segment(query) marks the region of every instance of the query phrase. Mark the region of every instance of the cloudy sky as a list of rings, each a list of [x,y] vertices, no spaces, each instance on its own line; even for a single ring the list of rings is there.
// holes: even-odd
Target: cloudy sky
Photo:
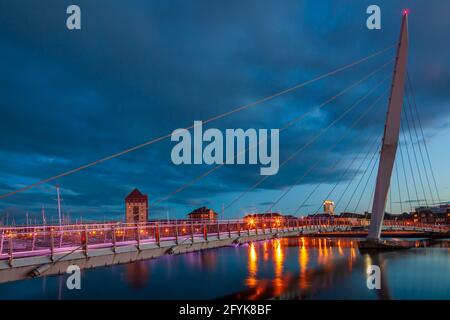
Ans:
[[[408,68],[435,175],[441,202],[450,200],[449,138],[450,36],[449,3],[441,1],[311,1],[218,1],[214,0],[178,1],[47,0],[39,1],[21,1],[0,2],[0,194],[6,193],[190,125],[293,86],[390,46],[398,40],[402,7],[410,7],[409,28],[410,52]],[[303,214],[316,211],[327,194],[333,200],[341,199],[337,210],[367,210],[373,185],[370,144],[381,137],[392,65],[385,67],[321,109],[317,106],[393,59],[396,52],[394,48],[357,66],[282,96],[209,124],[216,128],[281,128],[289,121],[309,112],[308,116],[280,134],[280,157],[282,161],[311,140],[372,88],[372,93],[350,112],[280,169],[278,174],[268,178],[255,189],[228,207],[240,194],[261,179],[258,165],[224,166],[158,205],[151,204],[212,168],[204,165],[174,165],[169,158],[173,142],[165,140],[58,180],[0,200],[0,217],[21,220],[27,210],[30,216],[40,216],[40,207],[45,205],[48,216],[57,216],[55,183],[61,185],[64,212],[73,218],[96,219],[122,219],[124,207],[123,199],[135,186],[150,197],[150,218],[181,217],[199,205],[210,206],[219,212],[226,206],[225,218],[237,217],[248,211],[265,210],[291,185],[300,181],[273,209],[288,213],[296,210],[313,188],[318,187],[299,212]],[[422,171],[422,186],[417,175],[417,197],[415,191],[406,167],[406,173],[398,169],[400,190],[392,188],[391,201],[394,212],[398,212],[410,201],[437,198],[434,187],[429,191],[426,174],[432,184],[430,171]],[[81,7],[83,29],[70,32],[66,27],[66,6],[76,3]],[[381,7],[381,30],[368,30],[366,9],[372,3]],[[415,152],[420,167],[420,144],[415,144]],[[351,125],[368,109],[366,116],[355,126]],[[409,144],[411,160],[415,164],[413,144]],[[309,170],[322,155],[324,160],[313,169]],[[407,140],[403,141],[404,152],[408,150]],[[346,139],[335,145],[344,134]]]

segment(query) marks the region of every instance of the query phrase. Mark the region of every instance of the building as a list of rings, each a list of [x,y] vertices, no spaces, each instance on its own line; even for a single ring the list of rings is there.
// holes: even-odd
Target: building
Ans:
[[[126,223],[133,223],[148,222],[148,196],[143,194],[136,188],[125,198],[126,218]]]
[[[280,220],[284,218],[284,216],[279,213],[275,212],[271,213],[257,213],[249,214],[243,217],[244,220],[247,221],[261,222],[265,220],[271,219]]]
[[[318,213],[316,214],[310,214],[305,217],[310,218],[318,218],[323,219],[321,218],[327,219],[334,218],[334,216],[328,213]]]
[[[191,220],[217,220],[218,214],[211,209],[206,207],[202,207],[192,211],[192,212],[188,214],[188,218]]]
[[[437,206],[419,207],[415,208],[416,212],[413,215],[414,221],[422,223],[441,224],[450,224],[450,204],[442,204]]]
[[[438,214],[450,213],[450,204],[446,203],[448,204],[443,204],[436,206],[427,206],[416,207],[415,210],[417,213],[424,212],[429,212],[433,213]]]
[[[365,219],[370,219],[370,214],[364,213],[364,214],[352,212],[341,212],[339,215],[339,217],[344,218],[348,218]]]
[[[446,213],[442,212],[437,213],[429,211],[422,211],[417,213],[417,212],[413,214],[413,221],[417,223],[432,224],[444,224],[449,225],[450,223],[450,213]]]
[[[334,215],[334,213],[335,205],[333,201],[329,200],[325,200],[323,204],[325,214]]]
[[[272,226],[275,227],[279,227],[298,219],[298,218],[292,215],[284,215],[277,212],[270,212],[268,213],[255,213],[249,214],[243,217],[244,221],[250,224],[251,225],[259,223],[264,223],[262,227],[266,227],[266,222],[272,222]]]

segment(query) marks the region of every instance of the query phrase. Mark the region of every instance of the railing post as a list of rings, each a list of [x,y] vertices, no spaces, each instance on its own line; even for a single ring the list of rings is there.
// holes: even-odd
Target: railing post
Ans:
[[[219,220],[217,220],[217,232],[218,240],[220,240],[220,227]]]
[[[82,239],[82,245],[85,256],[88,257],[88,245],[89,237],[87,225],[85,225],[83,231],[81,241]]]
[[[203,228],[204,240],[206,241],[208,240],[207,233],[206,222],[203,223]]]
[[[160,245],[160,226],[158,222],[156,222],[155,237],[156,241],[158,245],[159,247]]]
[[[2,230],[2,232],[0,240],[0,256],[3,252],[3,248],[4,238],[4,230]]]
[[[194,230],[193,221],[191,221],[191,242],[193,245],[194,241]]]
[[[228,235],[230,239],[231,237],[231,232],[229,220],[228,220],[227,225]]]
[[[112,227],[112,245],[113,245],[112,249],[115,254],[116,252],[116,232],[114,224]]]
[[[60,235],[59,240],[59,248],[63,247],[62,246],[63,234],[63,227],[61,226],[57,227],[59,228]]]
[[[136,230],[136,234],[137,248],[139,252],[140,250],[140,230],[141,232],[139,225],[139,223],[136,223],[136,227],[135,225]]]
[[[50,229],[50,257],[52,262],[54,258],[54,238],[53,231],[54,230]]]
[[[36,227],[34,227],[33,230],[33,235],[32,246],[32,250],[33,252],[35,248],[36,234]]]
[[[10,231],[9,238],[9,266],[12,267],[13,265],[13,238],[12,240],[13,235]]]
[[[250,227],[248,222],[247,225],[247,235],[250,236]]]
[[[175,220],[175,242],[178,246],[179,243],[178,236],[178,227],[177,220]]]
[[[106,243],[107,239],[107,230],[105,226],[102,226],[102,230],[104,230],[101,232],[104,232],[104,243]]]
[[[242,236],[241,235],[241,225],[240,220],[237,224],[238,233],[238,237]]]

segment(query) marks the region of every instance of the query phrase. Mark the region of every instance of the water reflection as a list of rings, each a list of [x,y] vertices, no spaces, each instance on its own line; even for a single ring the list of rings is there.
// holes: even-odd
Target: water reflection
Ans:
[[[364,287],[368,298],[373,296],[378,299],[390,299],[392,296],[389,290],[389,282],[385,272],[381,272],[381,290],[366,291],[366,281],[369,275],[365,272],[370,265],[379,265],[382,270],[388,270],[387,261],[382,254],[359,254],[357,250],[358,241],[354,239],[337,239],[301,237],[299,238],[277,239],[261,242],[252,242],[245,246],[247,257],[246,266],[247,274],[244,280],[245,289],[231,295],[230,298],[245,299],[266,299],[270,298],[289,299],[306,299],[316,297],[319,293],[333,288],[338,283],[352,282],[355,277],[360,277],[358,286]],[[192,268],[196,269],[201,268],[215,273],[220,264],[217,260],[218,256],[214,251],[206,251],[193,254],[187,258],[192,264]],[[129,283],[135,288],[147,282],[148,276],[148,269],[137,264],[127,265]],[[413,243],[415,247],[424,245],[419,241]],[[296,261],[296,265],[292,265],[292,261]],[[293,254],[297,259],[292,260]],[[269,260],[271,264],[266,264]]]
[[[251,287],[252,288],[256,286],[257,282],[258,263],[258,259],[254,243],[250,243],[248,250],[249,257],[248,258],[248,278],[247,276],[246,282],[247,286]]]
[[[379,266],[381,271],[380,274],[380,289],[375,291],[379,300],[390,300],[391,296],[387,279],[386,272],[387,268],[386,261],[380,253],[373,253],[371,254],[365,254],[366,270],[372,265]],[[367,272],[367,277],[371,276]]]
[[[0,285],[0,296],[5,299],[113,299],[206,299],[223,298],[246,299],[402,299],[449,299],[450,275],[449,242],[429,242],[424,248],[421,242],[412,242],[414,249],[368,255],[360,253],[357,249],[359,239],[299,237],[301,238],[279,239],[262,242],[256,242],[240,247],[230,247],[178,255],[167,256],[156,259],[83,271],[82,276],[83,290],[67,290],[65,285],[66,275],[9,283]],[[368,290],[366,269],[371,264],[381,265],[381,290]]]
[[[135,289],[139,289],[145,286],[148,281],[149,277],[149,269],[147,265],[143,262],[141,261],[140,261],[128,264],[125,265],[126,269],[126,279],[131,288]]]
[[[419,251],[400,250],[400,251],[369,254],[360,254],[357,249],[358,245],[358,239],[333,239],[301,237],[297,239],[276,240],[263,246],[272,245],[274,266],[273,275],[265,275],[268,279],[272,278],[271,285],[260,275],[259,281],[254,290],[248,289],[229,297],[231,298],[250,299],[267,299],[271,298],[286,299],[295,299],[326,298],[328,293],[332,298],[367,299],[394,299],[391,290],[392,283],[402,283],[406,280],[412,287],[407,291],[397,288],[404,296],[419,295],[423,300],[426,290],[422,288],[429,286],[428,282],[421,279],[432,275],[425,270],[416,274],[413,269],[417,270],[418,266],[439,261],[439,267],[450,266],[449,260],[444,257],[450,253],[448,240],[436,242],[424,241],[413,242],[413,247],[418,247]],[[367,285],[368,274],[365,272],[370,265],[379,265],[381,270],[381,290],[368,290]],[[442,292],[442,288],[449,287],[439,282],[434,285],[436,293],[429,289],[428,294],[449,297],[447,293]],[[408,280],[399,277],[404,273],[402,268],[397,268],[407,261],[413,267],[408,270]],[[297,255],[297,266],[285,266],[286,261],[290,261],[293,254]],[[442,276],[444,282],[450,284],[450,277],[446,274]],[[345,286],[350,290],[336,291],[336,287]],[[290,247],[298,247],[295,251],[289,251]],[[295,269],[299,270],[295,277],[292,272]],[[425,249],[432,244],[433,248]]]
[[[353,240],[300,237],[301,238],[281,239],[249,244],[247,250],[248,256],[246,285],[247,289],[233,296],[235,298],[254,299],[275,298],[308,298],[308,290],[315,290],[332,286],[335,281],[339,279],[343,264],[339,261],[347,258],[351,268],[356,259],[356,244]],[[260,272],[258,280],[258,252],[262,249],[264,260],[273,259],[273,274]],[[293,269],[291,264],[289,270],[285,271],[285,260],[293,254],[291,248],[296,248],[295,252],[298,264]],[[296,268],[298,272],[294,273]]]
[[[280,294],[283,290],[284,283],[283,276],[283,265],[284,257],[282,245],[283,240],[287,240],[288,239],[279,240],[281,239],[276,239],[273,244],[274,250],[274,264],[275,276],[273,282],[275,289],[275,293],[276,295]]]
[[[308,250],[307,250],[305,242],[306,242],[304,237],[301,237],[299,242],[299,251],[300,249],[299,255],[300,277],[299,285],[301,289],[305,289],[308,287],[309,283],[307,274],[308,266]]]
[[[267,241],[264,241],[263,246],[264,250],[263,251],[263,256],[264,262],[267,262],[269,260],[269,256],[268,243]]]

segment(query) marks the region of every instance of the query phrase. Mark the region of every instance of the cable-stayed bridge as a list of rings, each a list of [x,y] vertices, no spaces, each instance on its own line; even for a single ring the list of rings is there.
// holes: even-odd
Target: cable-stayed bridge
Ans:
[[[366,141],[358,141],[362,146],[360,151],[346,163],[347,157],[337,157],[327,170],[331,172],[337,172],[336,182],[325,192],[323,199],[337,198],[336,207],[343,212],[363,213],[362,207],[368,206],[366,212],[371,212],[371,219],[314,218],[320,211],[322,204],[314,211],[309,211],[308,202],[321,187],[328,187],[325,180],[318,183],[303,197],[291,218],[278,221],[271,219],[263,221],[235,220],[230,221],[162,223],[154,222],[139,224],[89,224],[11,227],[1,228],[0,259],[0,280],[19,279],[34,275],[59,273],[66,264],[75,261],[85,267],[121,263],[158,256],[163,254],[185,252],[277,237],[326,232],[351,232],[357,228],[368,228],[368,239],[373,243],[379,243],[382,229],[398,232],[420,232],[426,234],[449,234],[448,225],[414,223],[410,225],[397,221],[383,221],[385,211],[393,212],[396,203],[400,214],[406,210],[414,211],[413,206],[426,206],[441,202],[410,78],[407,72],[408,30],[407,14],[403,14],[399,42],[324,74],[258,100],[204,120],[203,124],[211,123],[251,108],[256,108],[264,103],[363,64],[377,57],[384,58],[383,62],[306,113],[297,116],[280,126],[281,133],[333,104],[340,98],[355,90],[364,92],[328,124],[320,129],[303,144],[294,149],[278,166],[282,170],[335,128],[351,114],[357,114],[350,126],[316,159],[308,169],[292,179],[263,212],[270,212],[311,174],[333,157],[333,151],[349,140],[355,139],[353,130],[384,110],[381,106],[388,105],[383,133]],[[1,200],[54,181],[170,138],[170,132],[127,149],[2,195]],[[156,207],[223,167],[224,163],[218,165],[182,184],[174,190],[154,201],[151,206]],[[232,199],[223,209],[228,211],[240,205],[245,197],[275,177],[262,176]],[[312,214],[312,218],[299,218],[306,213]],[[249,144],[244,153],[257,146]],[[393,48],[397,48],[396,55],[392,56]],[[370,86],[368,90],[362,89],[363,85]],[[358,115],[358,107],[364,109]],[[376,85],[367,85],[370,80]],[[392,201],[396,195],[399,201]],[[196,125],[185,128],[194,129]]]

